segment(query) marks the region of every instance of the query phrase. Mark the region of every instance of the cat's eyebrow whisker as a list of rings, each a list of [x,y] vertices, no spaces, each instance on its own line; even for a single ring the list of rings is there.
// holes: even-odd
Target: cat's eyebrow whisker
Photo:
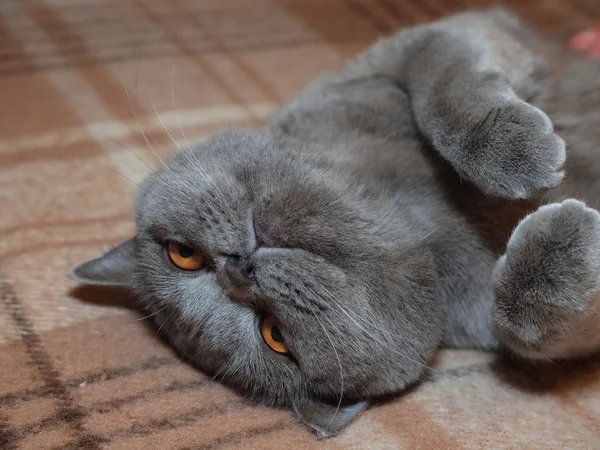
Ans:
[[[117,170],[111,167],[106,167],[106,169],[110,170],[118,174],[134,185],[136,186],[142,191],[149,193],[149,191],[148,191],[143,188],[137,183],[132,180]]]
[[[135,119],[138,125],[138,127],[146,143],[151,151],[154,155],[164,167],[172,173],[170,169],[164,162],[160,157],[148,139],[144,131],[139,118],[136,112],[130,95],[126,85],[120,73],[119,72],[119,77]],[[136,70],[136,75],[135,88],[137,92],[137,84],[139,72],[139,64]]]
[[[149,94],[146,94],[154,114],[159,123],[173,144],[176,150],[181,151],[181,148],[169,131],[168,129],[160,117],[151,98]]]
[[[109,168],[111,167],[116,168],[120,168],[134,171],[140,173],[147,173],[142,170],[135,168],[127,166],[115,164],[110,164],[112,165],[106,165],[100,166],[104,168]]]
[[[182,154],[190,164],[198,173],[203,181],[207,181],[214,187],[221,199],[225,201],[226,197],[224,193],[218,186],[213,179],[205,170],[201,168],[200,164],[197,158],[193,152],[190,148],[181,151],[180,154]],[[190,156],[191,154],[194,158],[195,163],[191,160]]]
[[[151,172],[148,176],[152,175],[163,184],[168,187],[172,186],[164,180],[161,176],[159,176],[156,170],[146,161],[140,156],[131,149],[121,142],[117,140],[107,136],[105,138],[115,141],[113,142],[127,150],[135,156],[149,168]],[[137,170],[133,168],[127,167],[126,166],[112,165],[115,167],[121,167],[140,172],[142,172],[141,170]],[[194,200],[190,196],[186,196],[190,200]],[[139,188],[139,184],[133,183],[136,184]],[[99,137],[103,137],[101,134]]]
[[[218,186],[213,179],[205,170],[200,167],[198,159],[194,156],[195,160],[198,164],[193,164],[189,157],[187,157],[187,153],[184,152],[184,154],[188,160],[200,175],[202,177],[206,180],[210,182],[210,183],[215,189],[222,200],[226,200],[226,197],[224,193]],[[193,152],[190,153],[193,155]]]
[[[93,137],[109,140],[130,152],[144,164],[151,170],[151,173],[155,173],[156,169],[154,168],[144,159],[130,148],[118,140],[110,136],[104,135],[94,132],[96,133],[88,133]]]
[[[151,171],[150,175],[154,175],[156,180],[160,181],[163,184],[168,187],[172,187],[163,177],[159,176],[156,169],[152,168],[148,163],[131,149],[124,144],[118,141],[119,140],[114,140],[114,142],[130,152],[146,165]],[[142,171],[132,168],[124,166],[112,165],[115,167],[121,167],[140,172]],[[186,195],[186,198],[191,201],[193,201],[193,199],[190,195]],[[157,142],[153,135],[150,135],[153,139]],[[106,138],[111,139],[110,136]]]
[[[336,410],[329,423],[328,428],[332,424],[336,417],[339,412],[342,402],[343,398],[344,386],[344,381],[343,370],[339,354],[329,334],[316,314],[311,310],[311,312],[315,318],[317,322],[322,329],[330,343],[335,354],[338,364],[340,372],[340,394],[338,404]]]
[[[141,186],[130,179],[123,174],[115,170],[116,167],[131,170],[140,173],[146,173],[141,170],[135,168],[119,165],[114,164],[110,165],[104,165],[99,167],[110,170],[117,173],[122,176],[135,185],[143,191],[147,193],[150,192],[140,187]],[[159,176],[155,174],[154,180],[159,182],[168,187],[172,186],[167,183]],[[186,198],[191,201],[193,201],[192,197],[188,196]]]
[[[202,171],[200,167],[192,162],[188,154],[181,148],[172,135],[160,117],[149,94],[146,95],[156,118],[163,129],[173,144],[176,150],[183,154],[192,167],[196,169],[203,178],[205,180],[209,181],[221,195],[224,199],[224,194],[218,187],[212,178],[204,171]],[[185,183],[191,191],[193,188],[190,183]],[[150,135],[154,140],[158,145],[158,143],[154,136]]]

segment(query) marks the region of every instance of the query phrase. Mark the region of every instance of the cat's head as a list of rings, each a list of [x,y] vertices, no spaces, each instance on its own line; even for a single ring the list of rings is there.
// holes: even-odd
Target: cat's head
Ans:
[[[73,269],[70,276],[85,283],[129,286],[136,291],[143,306],[180,351],[200,367],[263,404],[289,406],[321,436],[333,435],[362,410],[369,399],[400,391],[420,377],[441,337],[440,308],[437,302],[433,262],[427,247],[427,229],[409,208],[402,208],[402,199],[391,201],[383,187],[300,144],[265,132],[224,132],[191,149],[178,152],[143,184],[135,205],[137,235],[105,254]]]

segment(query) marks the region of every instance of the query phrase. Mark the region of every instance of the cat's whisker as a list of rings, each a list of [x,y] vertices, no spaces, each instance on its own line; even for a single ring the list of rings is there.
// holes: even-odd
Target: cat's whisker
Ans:
[[[226,363],[224,363],[222,367],[226,366],[228,364],[230,365],[229,366],[226,371],[222,374],[221,378],[217,382],[218,385],[221,385],[234,366],[231,364],[228,363],[230,362],[229,358]],[[215,381],[217,376],[216,374],[211,380],[211,381]]]
[[[175,65],[174,64],[172,68],[171,85],[171,89],[173,108],[176,115],[176,118],[183,138],[186,144],[186,147],[189,147],[190,145],[183,130],[182,124],[179,115],[178,110],[176,106],[174,90],[175,69]]]
[[[114,138],[110,136],[103,135],[100,133],[89,133],[91,137],[106,139],[111,141],[117,145],[130,152],[151,170],[151,174],[156,173],[156,169],[151,166],[148,162],[135,152],[127,146],[121,142]]]
[[[197,395],[202,392],[211,387],[216,386],[213,384],[218,376],[219,376],[227,366],[227,370],[223,374],[220,381],[217,381],[217,385],[222,384],[223,379],[227,376],[232,367],[230,364],[232,358],[227,358],[225,362],[220,366],[212,377],[205,383],[203,387],[196,392]]]
[[[219,188],[211,177],[196,164],[192,162],[187,152],[183,151],[167,128],[166,126],[160,117],[154,105],[150,96],[147,93],[146,95],[157,120],[175,147],[176,151],[181,152],[190,164],[191,166],[195,168],[202,177],[202,179],[210,182],[220,194],[222,199],[224,198],[224,194]],[[193,190],[193,186],[188,183],[186,183],[191,190]],[[153,135],[150,135],[157,144],[158,142]],[[196,162],[198,162],[196,158]]]
[[[160,332],[162,329],[167,323],[175,314],[176,313],[176,309],[173,309],[165,318],[159,327],[154,336],[153,339],[155,339],[159,338],[160,334]]]
[[[130,95],[126,85],[120,73],[119,74],[119,78],[124,90],[133,114],[136,121],[139,129],[147,145],[151,151],[158,160],[166,169],[172,173],[169,167],[165,164],[149,141],[145,132],[143,129],[141,122],[136,112]],[[137,85],[139,73],[139,64],[136,70],[136,75],[135,88],[137,93]]]
[[[135,152],[127,146],[121,142],[111,137],[100,134],[96,137],[105,138],[111,140],[116,144],[120,146],[131,153],[150,169],[150,173],[146,174],[147,176],[154,175],[156,180],[157,180],[166,186],[171,188],[171,185],[164,180],[163,177],[159,176],[156,169],[151,166],[148,162]],[[137,171],[143,173],[141,170],[137,170],[133,168],[129,167],[116,165],[111,166],[125,168],[131,170]],[[192,200],[192,198],[188,195],[188,199]]]
[[[157,120],[171,141],[177,151],[181,151],[181,148],[172,135],[160,117],[152,100],[149,94],[146,94],[154,114]]]
[[[132,180],[117,170],[111,167],[106,167],[106,169],[110,170],[118,174],[134,185],[138,187],[141,190],[147,193],[149,193],[149,191],[148,191],[143,188],[137,183]]]
[[[199,166],[199,162],[197,158],[194,155],[194,159],[198,163],[196,164],[191,163],[190,159],[188,157],[188,161],[189,161],[204,180],[209,181],[212,186],[214,187],[221,199],[225,200],[226,198],[225,194],[224,193],[218,186],[210,175],[203,169]],[[186,156],[187,158],[187,153],[184,153]],[[193,155],[193,152],[190,153]]]
[[[421,366],[425,368],[430,370],[432,369],[429,365],[422,362],[414,359],[399,351],[386,342],[379,339],[372,333],[371,333],[360,324],[335,298],[325,287],[321,287],[328,295],[330,299],[337,308],[353,322],[355,326],[356,326],[368,336],[376,342],[386,347],[398,355],[405,359]]]
[[[135,168],[127,166],[115,164],[110,164],[112,165],[103,165],[99,167],[106,168],[118,168],[130,170],[135,172],[142,173],[146,174],[146,172],[142,170]]]
[[[132,320],[126,323],[132,323],[142,321],[154,316],[162,311],[168,307],[168,305],[165,305],[165,306],[150,314],[143,317]]]
[[[206,171],[202,169],[199,162],[197,158],[191,149],[188,148],[181,151],[181,153],[200,176],[200,180],[209,182],[215,189],[221,200],[226,200],[226,197],[224,193],[218,186],[210,175]],[[191,160],[190,155],[192,155],[194,159],[195,163]]]
[[[114,164],[110,165],[106,165],[100,166],[101,168],[113,171],[118,173],[129,181],[134,184],[145,192],[149,191],[142,189],[140,185],[134,182],[118,171],[114,168],[121,168],[134,171],[140,173],[146,173],[143,171],[135,168],[119,165]],[[172,187],[167,183],[160,177],[156,176],[155,179],[157,181],[168,187]],[[188,196],[188,199],[192,200],[192,198]]]
[[[329,334],[316,314],[311,310],[311,312],[315,318],[316,321],[319,325],[325,334],[329,341],[335,354],[338,364],[340,372],[340,394],[338,404],[336,410],[329,423],[328,428],[333,423],[336,417],[339,412],[343,399],[344,385],[344,381],[343,370],[340,357],[338,352]]]

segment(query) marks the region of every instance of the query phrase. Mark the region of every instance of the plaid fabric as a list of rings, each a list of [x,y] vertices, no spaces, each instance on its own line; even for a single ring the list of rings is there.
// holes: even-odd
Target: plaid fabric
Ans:
[[[600,363],[598,359],[562,367],[515,368],[496,361],[492,355],[467,351],[443,351],[437,358],[432,376],[420,386],[397,399],[371,409],[337,438],[319,442],[286,412],[250,406],[234,393],[178,360],[120,293],[74,286],[64,275],[69,267],[95,255],[133,232],[130,201],[134,186],[174,150],[155,113],[179,145],[198,140],[223,127],[259,124],[280,104],[322,71],[333,68],[382,34],[470,6],[487,4],[482,0],[13,0],[2,0],[0,10],[0,448],[299,448],[355,449],[600,448]],[[599,0],[513,0],[511,6],[546,32],[566,34],[600,20]],[[138,129],[142,127],[153,149],[153,155]]]

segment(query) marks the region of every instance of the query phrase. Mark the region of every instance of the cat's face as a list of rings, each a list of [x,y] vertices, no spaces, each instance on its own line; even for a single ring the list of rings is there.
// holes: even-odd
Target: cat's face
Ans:
[[[391,202],[372,181],[360,179],[298,144],[258,132],[227,132],[214,137],[193,150],[179,152],[145,182],[136,202],[137,235],[114,250],[73,270],[73,277],[85,281],[133,285],[143,304],[176,347],[197,365],[262,403],[293,407],[301,417],[323,435],[333,434],[359,412],[367,399],[398,391],[419,378],[439,341],[441,330],[433,264],[426,245],[426,234],[415,218],[398,210],[400,202]]]

